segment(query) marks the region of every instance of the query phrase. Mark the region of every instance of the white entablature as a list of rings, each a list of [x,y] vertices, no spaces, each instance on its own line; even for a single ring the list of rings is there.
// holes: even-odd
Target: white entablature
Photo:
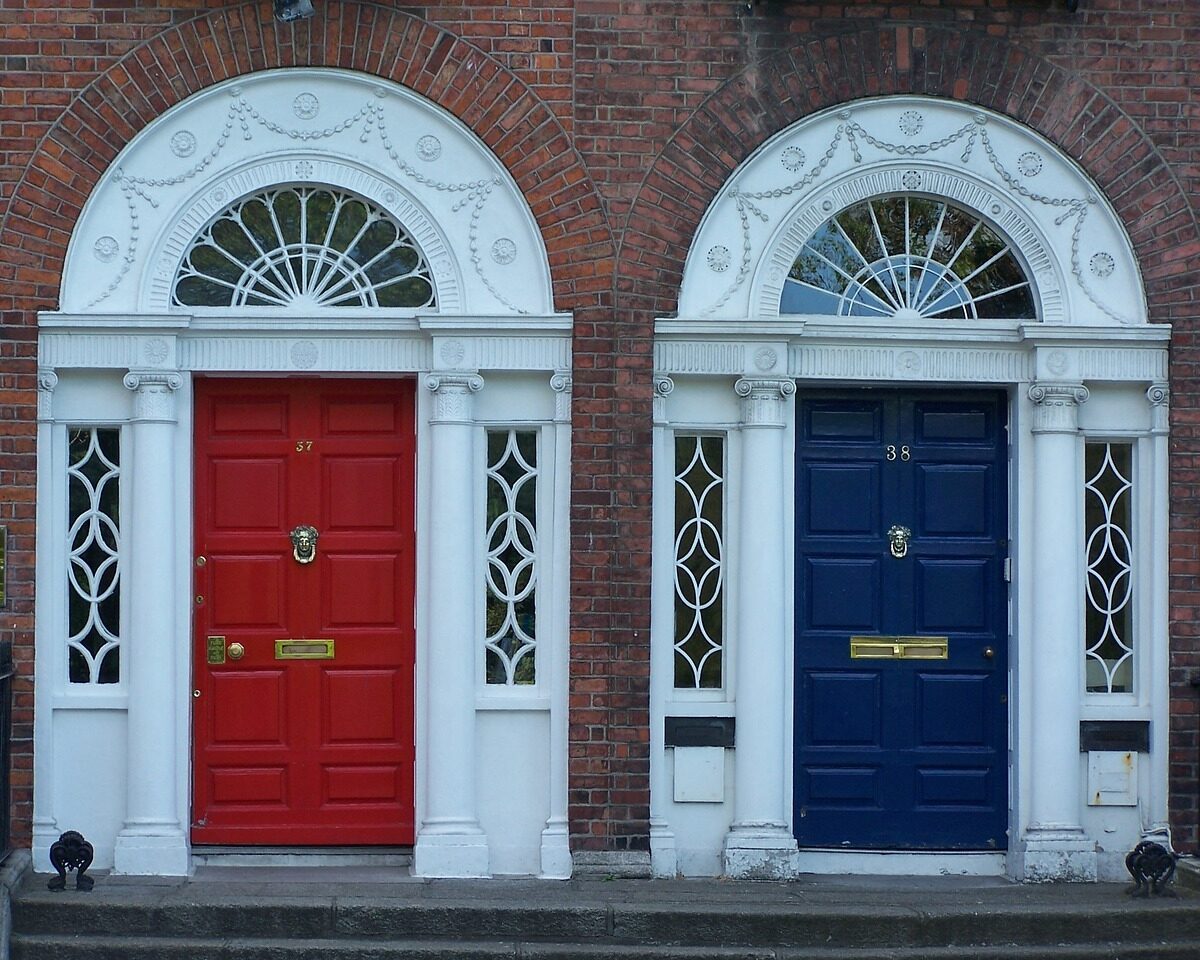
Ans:
[[[552,309],[549,269],[541,234],[516,183],[485,145],[456,118],[413,92],[379,78],[333,69],[286,69],[248,75],[209,88],[174,107],[133,138],[97,184],[73,233],[63,278],[61,309],[68,313],[162,313],[171,310],[171,287],[186,247],[202,228],[235,201],[274,184],[344,188],[386,210],[410,233],[430,263],[440,312],[483,314],[548,314]]]

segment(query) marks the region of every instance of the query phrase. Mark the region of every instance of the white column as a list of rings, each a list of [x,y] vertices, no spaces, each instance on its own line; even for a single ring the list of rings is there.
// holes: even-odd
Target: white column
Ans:
[[[734,641],[736,706],[734,818],[724,844],[724,870],[728,876],[771,879],[790,875],[797,845],[788,828],[785,807],[785,650],[787,645],[785,559],[785,417],[788,397],[796,391],[794,382],[787,379],[740,379],[734,389],[743,400],[737,534],[740,544],[736,581],[738,589]]]
[[[65,450],[56,449],[51,398],[59,378],[52,369],[38,369],[37,495],[36,538],[35,648],[34,753],[32,848],[34,863],[43,870],[48,862],[49,849],[61,833],[53,808],[53,743],[52,702],[58,681],[59,655],[65,655],[66,626],[64,604],[51,601],[62,594],[62,583],[55,580],[65,576],[66,563],[49,563],[49,558],[62,556],[67,540],[64,526],[66,474]],[[63,497],[55,495],[58,488],[64,490]]]
[[[653,464],[652,603],[650,694],[650,845],[652,874],[657,877],[676,877],[678,870],[677,847],[666,813],[669,799],[664,738],[666,705],[673,691],[675,573],[674,568],[674,465],[673,436],[667,416],[667,397],[674,391],[674,382],[666,376],[655,376],[654,381],[653,419]]]
[[[476,374],[434,374],[427,376],[425,386],[433,394],[430,422],[430,455],[429,610],[425,738],[425,807],[414,851],[414,874],[427,877],[484,877],[490,874],[487,838],[478,821],[476,794],[476,673],[477,663],[475,612],[479,604],[475,592],[476,532],[473,525],[478,491],[474,475],[474,445],[473,394],[483,388],[483,379]]]
[[[174,439],[176,426],[175,391],[182,385],[179,373],[130,371],[123,384],[135,393],[131,430],[130,484],[128,532],[129,634],[123,641],[121,666],[127,677],[128,703],[128,753],[126,823],[116,838],[114,872],[126,874],[186,875],[189,865],[188,841],[178,817],[176,701],[176,650],[188,648],[187,640],[176,635],[175,558],[177,543],[174,509],[175,488]]]
[[[548,642],[539,641],[540,670],[546,670],[550,701],[549,816],[541,835],[540,876],[544,879],[569,879],[573,868],[569,839],[568,803],[569,665],[570,648],[569,635],[570,517],[571,377],[569,371],[559,371],[549,380],[556,399],[553,470],[542,473],[552,477],[553,510],[549,581],[553,589],[548,609],[550,622],[547,629],[539,630],[539,638],[546,637]]]
[[[1150,660],[1149,678],[1151,707],[1149,771],[1150,780],[1149,795],[1143,814],[1143,837],[1171,847],[1169,816],[1169,737],[1170,716],[1169,649],[1169,587],[1168,576],[1169,554],[1169,392],[1167,383],[1153,383],[1146,392],[1151,411],[1152,467],[1146,474],[1150,483],[1151,527],[1149,540],[1150,622],[1149,635],[1141,639],[1142,648],[1134,656],[1145,656]]]
[[[1027,608],[1032,614],[1032,662],[1020,664],[1032,693],[1030,747],[1030,810],[1024,840],[1024,873],[1027,880],[1094,880],[1096,876],[1095,844],[1081,828],[1082,787],[1079,733],[1083,640],[1082,601],[1084,586],[1084,556],[1081,541],[1082,476],[1078,427],[1078,406],[1088,398],[1088,390],[1080,384],[1034,383],[1028,391],[1033,404],[1033,595]]]

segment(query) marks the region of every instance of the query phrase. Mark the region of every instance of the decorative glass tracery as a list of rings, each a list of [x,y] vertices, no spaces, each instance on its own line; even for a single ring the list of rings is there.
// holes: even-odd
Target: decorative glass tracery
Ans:
[[[492,430],[487,431],[487,553],[485,610],[486,618],[486,680],[488,684],[533,684],[536,680],[536,663],[537,519],[537,435],[534,431]]]
[[[1130,443],[1088,442],[1086,446],[1085,520],[1087,573],[1086,586],[1085,642],[1087,691],[1101,693],[1128,693],[1133,691],[1133,626],[1132,473],[1133,449]]]
[[[674,684],[676,688],[695,689],[720,688],[722,684],[723,624],[724,603],[723,576],[724,438],[717,436],[685,435],[677,434],[675,438],[675,569]]]
[[[875,198],[855,204],[830,218],[805,242],[788,275],[781,299],[781,313],[875,317],[961,319],[1033,319],[1035,311],[1030,283],[1010,244],[994,229],[969,210],[943,200],[907,195]]]
[[[120,681],[120,605],[119,430],[111,428],[77,428],[68,433],[68,675],[71,683],[107,684]]]
[[[236,201],[203,230],[185,254],[175,281],[173,301],[177,305],[211,307],[370,307],[417,308],[435,306],[435,293],[428,263],[412,238],[390,215],[364,199],[329,187],[281,186]]]

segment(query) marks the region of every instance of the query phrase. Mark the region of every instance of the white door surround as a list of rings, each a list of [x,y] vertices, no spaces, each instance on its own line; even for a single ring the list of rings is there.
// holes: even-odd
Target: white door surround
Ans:
[[[1022,124],[972,105],[907,95],[856,102],[803,119],[766,142],[730,177],[703,218],[687,260],[677,315],[656,325],[656,510],[652,656],[652,851],[656,874],[722,872],[734,876],[787,876],[809,870],[896,872],[1001,870],[1026,879],[1085,879],[1118,875],[1122,856],[1140,837],[1166,826],[1166,542],[1160,515],[1166,490],[1165,421],[1168,326],[1148,323],[1138,264],[1122,225],[1094,183],[1062,152]],[[984,855],[844,854],[796,849],[790,821],[792,694],[791,599],[783,597],[781,624],[763,622],[770,584],[791,582],[793,391],[835,384],[854,386],[994,386],[1009,391],[1011,584],[1010,589],[1010,821],[1007,858]],[[1031,283],[1036,315],[1012,320],[940,320],[902,312],[890,317],[780,315],[783,284],[805,241],[836,213],[869,198],[902,195],[949,199],[979,216],[1010,243]],[[673,437],[699,433],[726,437],[725,672],[720,690],[674,687]],[[1083,452],[1088,440],[1129,442],[1134,450],[1135,679],[1132,692],[1087,692],[1082,615],[1088,571],[1083,544]],[[736,716],[737,734],[722,803],[690,803],[671,798],[681,757],[657,735],[668,716]],[[1088,755],[1079,751],[1080,719],[1149,719],[1152,745],[1135,783],[1136,807],[1097,806],[1085,793]],[[766,406],[778,408],[776,429],[764,431]],[[763,499],[783,507],[764,527]],[[781,677],[787,691],[780,699],[771,691]]]
[[[61,310],[40,316],[37,676],[34,855],[41,858],[63,829],[83,829],[97,848],[96,865],[125,873],[180,875],[189,870],[190,720],[192,375],[417,377],[417,663],[416,870],[426,876],[485,876],[492,872],[570,875],[566,820],[566,565],[560,557],[567,490],[571,319],[553,312],[548,259],[538,226],[514,179],[475,135],[449,113],[396,84],[350,71],[294,68],[247,75],[206,89],[167,111],[134,138],[100,179],[76,226],[63,273]],[[319,306],[298,299],[283,307],[182,307],[174,294],[175,277],[193,239],[239,199],[279,186],[313,185],[356,195],[396,220],[427,262],[436,302],[422,309]],[[62,598],[68,570],[64,453],[69,429],[101,425],[121,431],[121,678],[112,684],[70,682]],[[532,431],[539,447],[537,681],[520,686],[484,682],[484,451],[488,429]],[[95,757],[83,765],[96,776],[75,777],[58,757]],[[509,745],[508,773],[488,765],[496,743]]]

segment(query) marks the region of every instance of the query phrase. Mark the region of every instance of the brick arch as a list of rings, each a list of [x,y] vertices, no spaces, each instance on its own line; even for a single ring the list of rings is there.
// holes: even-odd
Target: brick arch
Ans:
[[[1186,309],[1196,282],[1188,276],[1186,262],[1200,254],[1200,228],[1187,196],[1159,150],[1133,119],[1100,90],[1008,40],[979,34],[966,44],[961,31],[904,25],[866,30],[806,42],[747,67],[716,90],[683,122],[649,171],[631,207],[618,256],[617,277],[642,264],[655,263],[654,271],[643,271],[633,307],[661,315],[674,312],[685,259],[698,223],[721,187],[738,166],[763,142],[805,115],[855,99],[896,94],[919,94],[975,103],[1009,116],[1037,131],[1078,162],[1107,195],[1128,231],[1142,268],[1152,320],[1168,321]]]
[[[533,211],[550,256],[555,304],[561,310],[604,304],[608,289],[596,283],[595,269],[572,269],[577,264],[611,263],[612,242],[595,187],[560,120],[528,85],[476,45],[412,15],[369,2],[335,0],[317,5],[317,17],[293,25],[280,24],[270,16],[270,5],[252,1],[215,9],[157,35],[132,50],[83,89],[41,140],[17,185],[0,227],[0,278],[8,288],[6,308],[41,309],[54,307],[69,238],[85,201],[103,173],[133,136],[176,103],[222,80],[275,67],[320,66],[354,70],[395,81],[444,108],[473,130],[511,173]]]

